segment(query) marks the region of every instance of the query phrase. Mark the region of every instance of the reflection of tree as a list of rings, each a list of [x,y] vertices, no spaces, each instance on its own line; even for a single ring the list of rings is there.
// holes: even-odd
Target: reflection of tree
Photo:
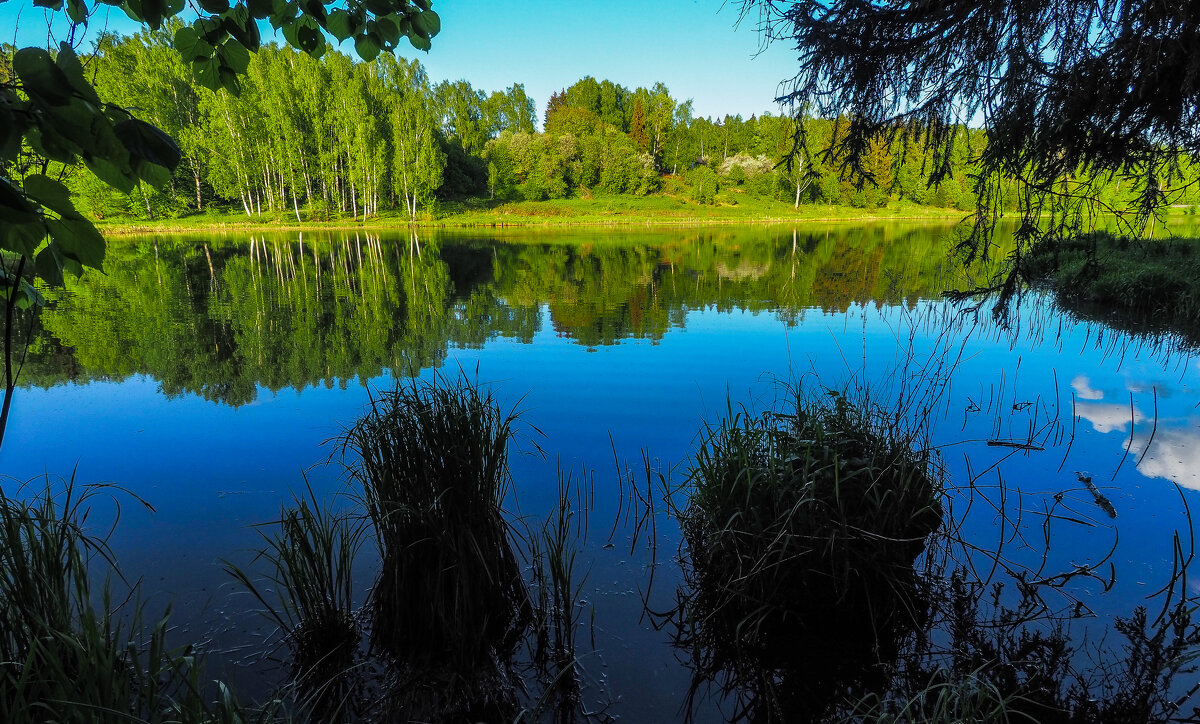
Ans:
[[[955,285],[948,255],[949,234],[924,228],[846,226],[813,233],[789,229],[712,230],[672,236],[592,235],[522,243],[482,238],[411,237],[385,240],[371,233],[256,236],[242,242],[159,238],[112,245],[106,274],[90,274],[50,300],[26,380],[43,385],[62,379],[122,378],[135,373],[154,376],[167,394],[192,393],[234,405],[254,400],[258,384],[272,390],[378,375],[386,369],[406,374],[442,362],[450,345],[477,347],[498,336],[530,342],[541,327],[543,305],[547,305],[555,332],[588,346],[613,344],[625,339],[660,340],[670,329],[684,326],[690,310],[772,312],[794,325],[808,308],[839,312],[854,304],[912,304]]]

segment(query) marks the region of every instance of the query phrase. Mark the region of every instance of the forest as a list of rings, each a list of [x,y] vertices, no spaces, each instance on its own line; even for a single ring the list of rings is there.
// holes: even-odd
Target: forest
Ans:
[[[846,126],[845,120],[784,115],[694,117],[691,101],[677,99],[663,83],[632,89],[588,76],[552,95],[542,111],[520,83],[488,93],[463,80],[433,83],[419,62],[385,53],[369,64],[332,49],[317,58],[289,47],[268,44],[249,57],[237,93],[201,87],[172,43],[180,24],[167,23],[162,29],[129,36],[104,35],[83,63],[103,98],[167,132],[179,143],[183,160],[161,186],[141,181],[129,194],[114,189],[80,166],[58,168],[81,211],[95,220],[172,218],[210,211],[227,211],[265,220],[371,219],[383,212],[416,220],[509,202],[619,195],[665,194],[694,204],[735,204],[770,198],[793,205],[824,204],[871,210],[893,201],[966,211],[975,208],[971,165],[986,141],[982,130],[961,126],[950,158],[935,157],[920,135],[900,133],[872,142],[863,173],[853,173],[837,155],[823,152]],[[804,122],[809,152],[788,162],[798,122]],[[950,165],[939,184],[928,183],[934,163]],[[1118,201],[1120,179],[1105,187],[1102,201]],[[1014,209],[1015,193],[1001,203]]]

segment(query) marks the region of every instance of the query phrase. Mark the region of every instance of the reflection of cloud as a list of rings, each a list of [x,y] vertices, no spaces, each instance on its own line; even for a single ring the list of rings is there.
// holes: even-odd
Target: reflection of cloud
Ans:
[[[1146,476],[1166,479],[1188,488],[1200,490],[1200,428],[1175,428],[1157,431],[1145,456],[1137,467],[1139,472]],[[1131,453],[1140,456],[1145,448],[1145,439],[1135,439],[1130,447]]]
[[[1104,393],[1101,391],[1095,390],[1091,388],[1089,378],[1085,375],[1078,375],[1072,380],[1071,385],[1079,398],[1086,400],[1098,400],[1103,399]]]
[[[1145,416],[1138,410],[1125,405],[1110,403],[1096,403],[1080,402],[1075,405],[1075,411],[1077,415],[1091,422],[1096,431],[1102,433],[1117,431],[1124,431],[1131,420],[1136,424],[1144,420]]]

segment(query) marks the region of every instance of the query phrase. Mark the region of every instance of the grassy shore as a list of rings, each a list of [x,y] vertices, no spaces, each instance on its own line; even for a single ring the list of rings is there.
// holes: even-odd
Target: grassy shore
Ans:
[[[1048,241],[1034,247],[1022,261],[1022,271],[1026,278],[1051,284],[1062,303],[1083,316],[1097,318],[1118,327],[1129,326],[1135,329],[1179,333],[1192,340],[1200,340],[1200,238],[1136,239],[1104,232],[1092,232],[1071,239]]]
[[[689,226],[731,224],[778,224],[819,221],[929,219],[960,220],[968,213],[961,210],[920,206],[905,202],[893,202],[886,207],[867,209],[819,204],[801,204],[797,210],[790,203],[748,197],[706,206],[663,195],[643,197],[614,196],[527,202],[494,202],[486,200],[447,203],[419,215],[414,225],[418,228],[628,226]],[[294,213],[276,213],[248,216],[238,208],[151,220],[124,217],[99,220],[96,225],[107,235],[218,230],[272,231],[320,229],[367,229],[409,226],[409,220],[399,211],[387,211],[364,220],[347,215],[313,218],[301,208],[299,221]]]

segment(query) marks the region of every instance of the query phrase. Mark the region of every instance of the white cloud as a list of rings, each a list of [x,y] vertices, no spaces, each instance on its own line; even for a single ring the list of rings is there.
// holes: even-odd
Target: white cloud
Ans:
[[[1085,375],[1080,374],[1071,381],[1071,386],[1079,398],[1085,400],[1098,400],[1103,399],[1105,393],[1091,388],[1089,378]]]
[[[1190,427],[1188,428],[1159,429],[1151,442],[1150,447],[1138,467],[1139,472],[1148,477],[1163,478],[1188,488],[1200,490],[1200,428]],[[1130,447],[1131,453],[1140,457],[1145,449],[1145,440],[1135,439]]]
[[[1075,406],[1075,411],[1077,415],[1089,421],[1097,432],[1106,433],[1117,431],[1124,431],[1132,420],[1135,424],[1145,420],[1144,414],[1135,407],[1131,410],[1130,406],[1113,403],[1100,403],[1078,402]]]

